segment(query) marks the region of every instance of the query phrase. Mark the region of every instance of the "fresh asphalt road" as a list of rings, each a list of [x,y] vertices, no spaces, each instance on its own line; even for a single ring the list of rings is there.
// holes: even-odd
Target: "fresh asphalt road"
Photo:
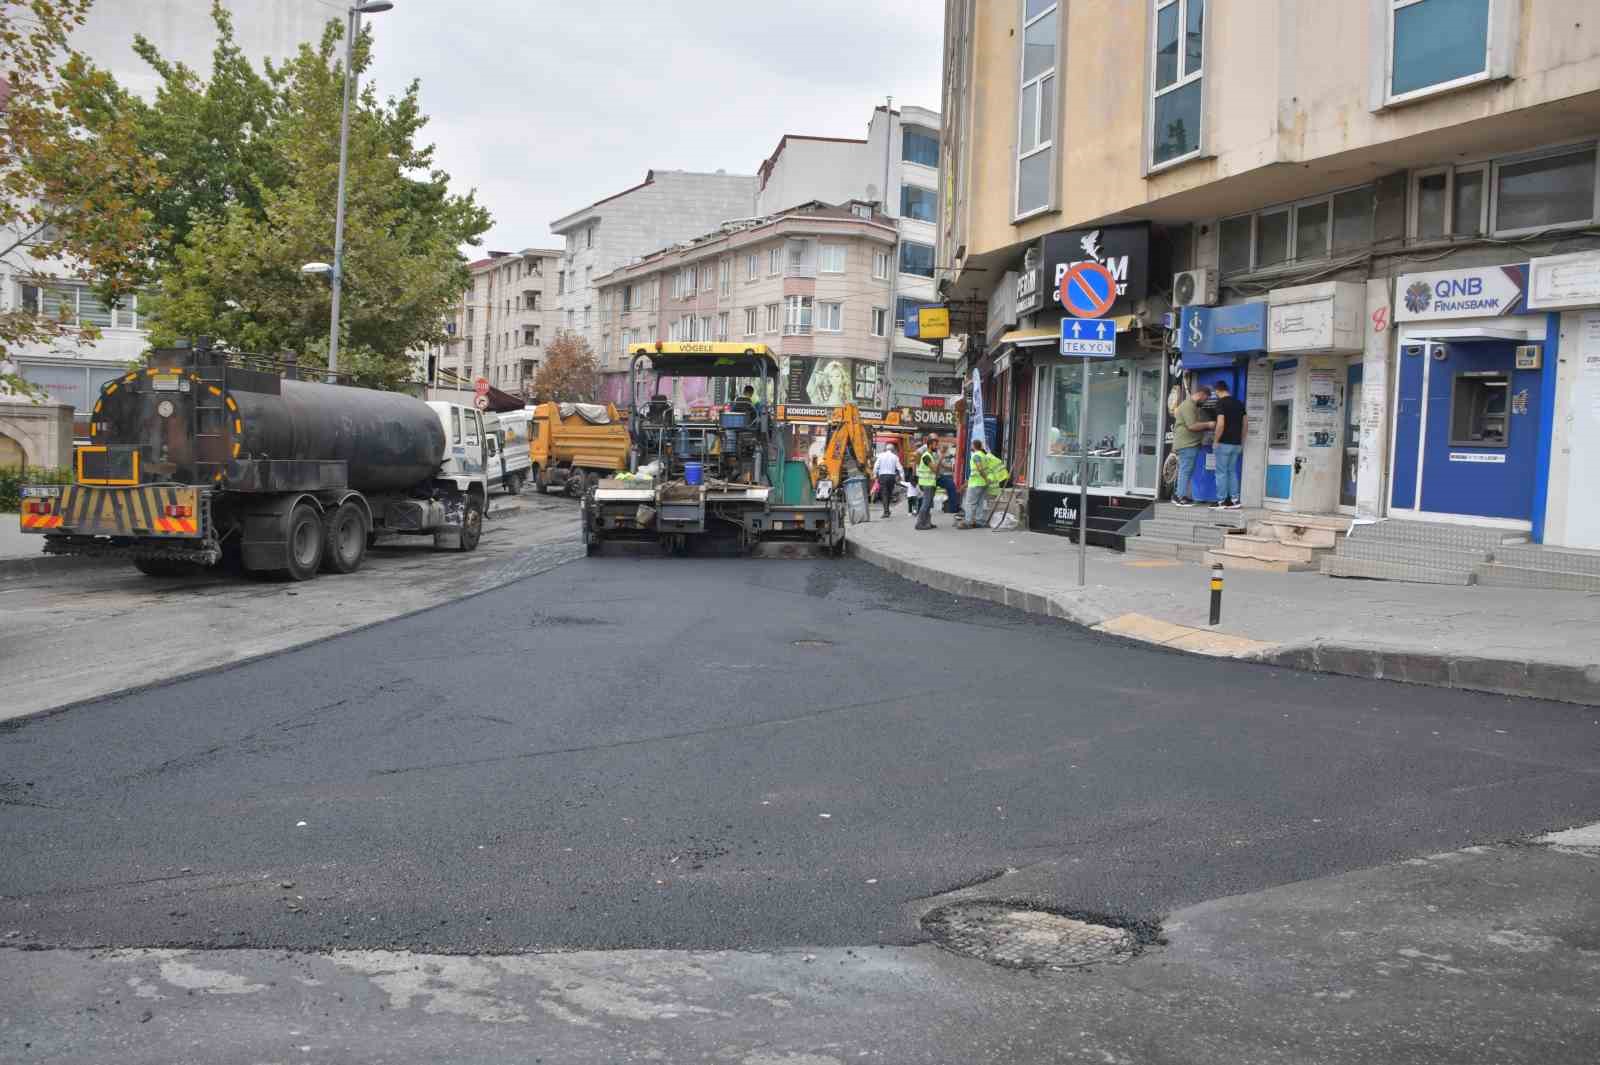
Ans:
[[[1578,707],[1300,673],[1162,652],[923,589],[854,561],[663,557],[640,551],[584,559],[475,597],[242,666],[4,726],[0,748],[0,936],[33,945],[394,947],[457,953],[616,947],[771,948],[915,942],[926,899],[1014,868],[988,888],[1073,910],[1149,919],[1192,902],[1599,818],[1597,712]],[[206,631],[173,632],[170,640],[206,640]]]

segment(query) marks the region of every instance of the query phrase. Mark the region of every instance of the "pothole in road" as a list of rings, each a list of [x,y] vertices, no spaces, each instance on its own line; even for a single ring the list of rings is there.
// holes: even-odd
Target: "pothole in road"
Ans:
[[[816,649],[834,646],[833,641],[821,639],[802,639],[792,641],[792,645],[798,648],[809,649]]]
[[[1068,969],[1099,963],[1122,961],[1138,953],[1149,938],[1132,929],[1013,904],[977,901],[956,903],[938,909],[922,917],[921,926],[940,945],[953,952],[998,965],[1022,969]]]

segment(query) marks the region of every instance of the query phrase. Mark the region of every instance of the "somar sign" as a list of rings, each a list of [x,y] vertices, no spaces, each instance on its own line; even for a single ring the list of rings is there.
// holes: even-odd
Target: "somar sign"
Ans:
[[[1525,265],[1482,267],[1462,270],[1400,275],[1397,281],[1395,320],[1401,322],[1476,317],[1491,317],[1524,313],[1528,271]]]

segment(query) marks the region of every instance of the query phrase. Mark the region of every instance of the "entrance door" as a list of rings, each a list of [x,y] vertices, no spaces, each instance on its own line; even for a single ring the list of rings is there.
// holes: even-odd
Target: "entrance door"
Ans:
[[[1162,370],[1159,359],[1148,363],[1137,364],[1132,413],[1134,460],[1131,464],[1129,490],[1134,493],[1154,496],[1158,489],[1160,469],[1160,424],[1163,407],[1162,398]]]
[[[1355,361],[1348,366],[1345,406],[1344,452],[1340,483],[1339,503],[1342,508],[1354,509],[1357,504],[1360,447],[1362,428],[1361,418],[1363,383],[1363,362]]]

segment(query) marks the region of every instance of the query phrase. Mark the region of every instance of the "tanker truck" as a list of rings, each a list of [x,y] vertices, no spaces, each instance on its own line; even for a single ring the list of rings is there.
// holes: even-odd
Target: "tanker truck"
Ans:
[[[145,575],[168,576],[227,561],[247,572],[307,581],[319,572],[350,573],[359,569],[371,544],[382,534],[431,535],[436,549],[475,550],[486,507],[485,434],[481,413],[470,407],[370,389],[294,379],[267,362],[213,349],[204,338],[193,346],[152,350],[146,365],[104,385],[92,413],[90,443],[76,449],[74,484],[22,486],[21,531],[43,535],[45,554],[127,558]]]

